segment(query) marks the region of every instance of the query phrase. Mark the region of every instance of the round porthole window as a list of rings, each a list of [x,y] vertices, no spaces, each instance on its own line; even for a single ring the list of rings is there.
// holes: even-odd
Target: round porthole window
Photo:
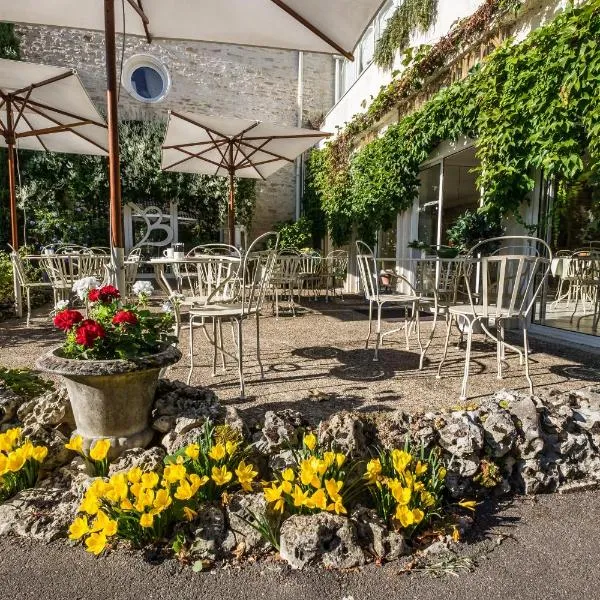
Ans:
[[[132,97],[142,102],[149,103],[154,103],[159,102],[165,98],[170,90],[171,80],[169,73],[166,68],[159,60],[152,56],[148,55],[137,55],[128,59],[124,64],[122,76],[122,83]]]

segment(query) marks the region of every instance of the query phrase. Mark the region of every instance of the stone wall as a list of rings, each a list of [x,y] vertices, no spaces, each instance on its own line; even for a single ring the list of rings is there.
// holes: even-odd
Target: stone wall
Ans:
[[[157,105],[144,104],[131,97],[125,89],[121,89],[119,104],[121,119],[165,119],[167,109],[233,117],[257,119],[279,124],[296,126],[298,122],[298,52],[198,42],[158,40],[149,46],[143,38],[128,37],[125,41],[124,59],[142,53],[152,54],[164,63],[172,76],[172,88],[166,99]],[[103,35],[95,32],[31,26],[18,26],[17,33],[21,37],[22,60],[75,68],[93,100],[102,110],[105,106],[105,69]],[[265,182],[259,183],[257,207],[252,234],[257,235],[269,229],[274,222],[292,218],[295,212],[295,175],[293,167],[287,167]],[[306,54],[304,64],[303,122],[315,123],[334,104],[334,61],[330,56]],[[123,44],[120,36],[117,40],[118,54]]]

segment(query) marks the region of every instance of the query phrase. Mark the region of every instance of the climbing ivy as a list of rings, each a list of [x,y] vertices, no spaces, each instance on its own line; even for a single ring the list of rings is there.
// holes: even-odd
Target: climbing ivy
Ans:
[[[524,42],[515,45],[508,42],[490,55],[483,65],[464,80],[443,89],[417,111],[389,127],[383,135],[367,144],[344,162],[340,157],[339,146],[328,144],[313,161],[323,167],[315,177],[334,240],[339,243],[345,241],[353,227],[371,231],[388,226],[396,212],[411,206],[417,193],[419,165],[441,141],[464,135],[477,138],[477,154],[482,163],[477,184],[484,189],[484,211],[498,215],[516,211],[533,186],[532,171],[541,168],[548,176],[575,177],[583,168],[582,156],[587,148],[592,171],[598,168],[600,153],[600,52],[600,0],[590,0],[578,8],[570,8],[549,24],[534,31]],[[340,143],[352,146],[347,136]]]
[[[374,57],[374,62],[383,68],[391,69],[397,52],[402,52],[408,48],[411,34],[419,31],[423,32],[428,30],[435,20],[437,14],[438,0],[404,0],[401,5],[397,7],[376,45]]]

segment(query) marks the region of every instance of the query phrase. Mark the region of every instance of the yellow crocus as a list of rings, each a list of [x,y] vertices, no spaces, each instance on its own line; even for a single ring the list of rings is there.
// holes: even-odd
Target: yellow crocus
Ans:
[[[98,532],[102,532],[106,537],[110,537],[116,535],[118,527],[117,521],[111,519],[102,511],[98,511],[96,518],[94,522],[90,528],[90,532],[94,533]]]
[[[132,469],[127,473],[127,478],[129,482],[134,484],[140,482],[143,473],[141,469],[142,468],[136,467]]]
[[[292,496],[294,502],[294,506],[299,507],[306,505],[309,501],[309,496],[308,492],[303,491],[296,483]]]
[[[331,466],[335,462],[336,458],[336,456],[334,452],[325,452],[323,456],[323,461],[327,467]]]
[[[218,462],[225,458],[226,454],[226,447],[222,444],[217,444],[212,447],[208,454],[210,458]]]
[[[322,488],[314,492],[311,497],[308,504],[309,508],[317,508],[324,511],[327,507],[327,498],[324,490]]]
[[[392,480],[388,482],[388,486],[394,498],[399,505],[407,505],[410,501],[412,494],[412,490],[407,487],[403,487],[401,483],[397,480]]]
[[[475,511],[477,504],[477,502],[473,500],[462,500],[458,502],[458,505],[468,510]]]
[[[4,454],[0,452],[0,477],[6,473],[8,469],[7,468],[7,456]]]
[[[412,455],[404,451],[398,450],[396,449],[391,452],[392,461],[394,468],[399,475],[403,474],[406,468],[410,463],[412,459]]]
[[[444,467],[440,467],[438,471],[438,477],[440,480],[444,480],[446,476],[447,472],[446,468]]]
[[[347,457],[342,453],[336,453],[336,463],[338,468],[341,468],[346,461]]]
[[[133,510],[133,505],[130,500],[126,498],[121,501],[120,506],[121,510],[130,511],[128,510]]]
[[[198,513],[190,508],[186,506],[183,509],[183,513],[186,520],[191,522],[192,521],[197,517]]]
[[[300,478],[303,485],[312,485],[316,489],[321,488],[321,483],[317,475],[315,467],[315,461],[309,459],[301,461],[300,470]]]
[[[292,492],[293,486],[292,482],[286,481],[282,481],[281,484],[281,488],[284,493],[289,494]]]
[[[19,449],[20,451],[23,455],[26,461],[29,459],[33,457],[34,447],[30,440],[26,440],[20,447]]]
[[[341,514],[343,515],[347,514],[347,511],[342,502],[341,497],[336,501],[335,502],[328,505],[327,507],[327,511],[330,512],[334,512],[339,515]]]
[[[414,472],[416,477],[419,477],[427,472],[428,468],[428,467],[427,463],[423,463],[420,461],[418,461],[415,467]]]
[[[110,490],[111,486],[101,478],[96,478],[88,488],[89,493],[96,496],[100,498],[102,497]]]
[[[143,528],[152,528],[154,523],[154,515],[150,513],[145,513],[141,515],[140,520],[140,526]]]
[[[423,520],[424,516],[424,512],[418,508],[414,508],[412,511],[413,516],[413,520],[415,524],[418,524]]]
[[[366,470],[364,477],[370,484],[375,483],[378,479],[382,471],[382,467],[380,459],[376,458],[371,460],[367,463]]]
[[[218,468],[219,467],[213,467],[211,473],[211,477],[214,482],[219,486],[223,486],[230,482],[233,476],[233,473],[227,470],[226,466]]]
[[[105,535],[101,533],[94,533],[89,536],[85,542],[87,549],[87,551],[95,555],[99,555],[103,552],[105,548],[107,543],[107,539]]]
[[[238,443],[227,441],[225,445],[225,448],[228,455],[231,456],[235,453],[239,445]]]
[[[421,499],[421,503],[426,507],[430,507],[434,505],[435,503],[435,498],[431,493],[426,490],[422,490],[420,495]]]
[[[78,540],[90,532],[87,518],[84,516],[80,516],[75,519],[69,528],[69,539],[74,540]]]
[[[185,480],[180,482],[174,494],[174,497],[179,500],[185,501],[190,499],[194,494],[194,493],[190,484],[188,481]]]
[[[198,459],[200,449],[198,444],[191,444],[186,447],[185,452],[186,456],[191,459],[194,460]]]
[[[281,487],[273,483],[271,487],[264,489],[264,496],[266,500],[269,504],[273,504],[273,509],[274,511],[283,513],[285,506],[284,501],[282,497],[282,491]]]
[[[152,471],[153,472],[144,473],[141,478],[141,488],[146,489],[155,488],[159,482],[159,477],[157,473]]]
[[[26,461],[25,454],[17,449],[8,455],[7,460],[6,467],[8,471],[15,473],[22,469]]]
[[[160,511],[164,511],[172,504],[172,500],[167,490],[161,488],[156,494],[153,504],[154,508]]]
[[[79,512],[84,512],[91,516],[96,515],[100,507],[100,503],[96,495],[88,491],[85,496],[79,507]]]
[[[395,517],[401,524],[405,528],[415,525],[419,524],[424,518],[424,514],[421,510],[416,508],[411,511],[406,505],[399,505],[396,510]]]
[[[48,448],[44,446],[35,446],[32,453],[32,457],[36,462],[41,463],[45,460],[48,454]]]
[[[325,488],[330,498],[334,503],[341,499],[340,491],[343,486],[343,481],[337,481],[334,479],[329,479],[325,481]]]
[[[97,440],[91,447],[89,454],[90,458],[95,461],[102,461],[106,458],[111,445],[110,440],[106,439]]]
[[[164,480],[171,484],[178,482],[186,478],[187,473],[186,469],[184,465],[176,465],[167,465],[164,470],[163,475],[163,480]]]
[[[13,447],[13,445],[11,441],[6,434],[0,434],[0,452],[5,452],[7,453],[11,451]]]
[[[247,464],[242,460],[239,464],[235,471],[237,477],[240,484],[245,491],[252,491],[252,482],[258,474],[258,472],[254,470],[252,464]],[[293,471],[292,476],[293,478]]]
[[[303,443],[306,448],[312,452],[316,446],[317,442],[317,439],[315,435],[311,433],[305,435],[303,439]]]
[[[69,442],[65,444],[65,448],[73,451],[80,454],[83,454],[83,438],[79,435],[75,435],[77,436],[72,437]]]
[[[195,474],[189,474],[189,480],[192,490],[192,495],[195,495],[199,488],[205,485],[210,480],[209,477],[205,476],[200,477],[199,475]]]
[[[288,468],[281,472],[282,479],[286,481],[293,482],[295,479],[295,475],[293,469],[289,468]]]

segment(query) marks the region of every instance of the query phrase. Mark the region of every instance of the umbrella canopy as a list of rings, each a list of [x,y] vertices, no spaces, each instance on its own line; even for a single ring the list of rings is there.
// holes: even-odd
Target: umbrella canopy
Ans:
[[[162,166],[163,170],[224,176],[230,177],[229,224],[230,241],[234,239],[234,177],[265,179],[286,165],[293,163],[297,157],[330,134],[314,130],[280,126],[252,120],[208,116],[171,112],[166,135],[163,145]]]
[[[125,31],[130,34],[144,36],[150,41],[154,38],[186,39],[341,54],[349,58],[367,26],[384,2],[380,0],[167,0],[123,0],[125,15],[125,24],[122,17],[121,2],[117,2],[116,19],[117,31]],[[52,25],[104,31],[105,23],[104,3],[100,0],[2,0],[2,21]]]
[[[105,122],[94,106],[75,71],[68,69],[4,59],[0,59],[0,146],[8,149],[11,224],[11,239],[14,247],[18,248],[18,237],[16,225],[16,184],[14,174],[16,149],[102,155],[107,155],[107,130]]]

